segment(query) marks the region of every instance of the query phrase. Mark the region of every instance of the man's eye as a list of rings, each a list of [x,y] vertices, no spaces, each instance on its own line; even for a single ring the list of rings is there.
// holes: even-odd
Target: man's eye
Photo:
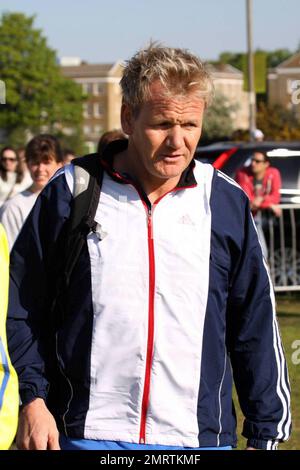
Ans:
[[[184,127],[194,128],[192,127],[197,127],[197,125],[193,122],[188,122],[190,123],[186,123],[185,122]]]
[[[166,128],[170,126],[170,123],[168,122],[159,122],[161,123],[157,123],[153,126],[155,127],[160,128]]]

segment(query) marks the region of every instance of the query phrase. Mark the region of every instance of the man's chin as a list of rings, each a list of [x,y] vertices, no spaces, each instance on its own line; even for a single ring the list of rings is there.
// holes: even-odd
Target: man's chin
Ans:
[[[181,161],[178,160],[176,161],[161,162],[161,164],[157,166],[157,171],[163,175],[165,175],[172,178],[173,177],[180,176],[185,169],[187,165],[186,165]]]

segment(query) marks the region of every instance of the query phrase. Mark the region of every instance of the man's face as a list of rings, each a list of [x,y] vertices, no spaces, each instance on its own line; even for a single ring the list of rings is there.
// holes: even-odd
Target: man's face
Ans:
[[[9,149],[8,149],[6,150],[5,150],[1,159],[2,165],[5,170],[10,172],[14,172],[16,170],[17,164],[17,158],[16,154],[13,150]]]
[[[49,180],[57,170],[57,169],[61,167],[61,163],[56,162],[56,160],[52,157],[50,157],[41,161],[37,161],[31,160],[28,162],[28,166],[32,180],[37,188],[41,189],[47,184]]]
[[[259,152],[255,152],[252,158],[251,163],[251,169],[253,174],[256,175],[260,174],[263,176],[266,170],[269,165],[269,162],[264,160],[266,159],[265,158],[263,154]]]
[[[122,109],[122,123],[124,131],[128,134],[132,145],[131,149],[135,154],[136,164],[139,170],[139,176],[158,183],[174,178],[178,180],[181,174],[191,161],[197,146],[201,133],[204,108],[204,101],[194,91],[184,96],[168,96],[160,82],[156,81],[150,86],[151,96],[149,100],[141,106],[137,116],[133,116],[131,109],[125,104]]]

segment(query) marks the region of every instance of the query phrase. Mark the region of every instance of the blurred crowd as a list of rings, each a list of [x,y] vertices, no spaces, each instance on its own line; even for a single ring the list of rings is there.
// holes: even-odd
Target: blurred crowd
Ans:
[[[4,227],[6,232],[10,250],[16,239],[40,192],[59,168],[71,162],[76,156],[74,151],[70,149],[62,148],[57,138],[48,134],[41,134],[32,138],[25,148],[14,149],[13,147],[7,146],[3,147],[0,153],[0,221]],[[98,144],[97,151],[101,154],[108,143],[113,140],[126,137],[121,130],[116,129],[105,133],[101,137]]]
[[[12,247],[24,222],[32,208],[40,192],[57,170],[68,160],[70,153],[63,152],[57,139],[50,135],[42,134],[33,138],[26,147],[16,150],[14,148],[7,146],[2,149],[0,155],[0,220],[5,228],[10,248]]]

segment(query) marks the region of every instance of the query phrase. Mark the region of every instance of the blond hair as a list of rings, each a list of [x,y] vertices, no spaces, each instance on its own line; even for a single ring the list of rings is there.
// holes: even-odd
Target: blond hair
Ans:
[[[185,49],[165,47],[156,43],[152,43],[146,48],[138,51],[131,59],[127,61],[120,83],[123,97],[123,102],[127,104],[136,112],[138,112],[140,105],[149,99],[150,95],[150,86],[155,80],[159,80],[164,87],[167,93],[182,95],[186,95],[190,92],[197,92],[204,101],[206,106],[211,102],[213,91],[213,86],[212,79],[205,66],[198,57]]]

